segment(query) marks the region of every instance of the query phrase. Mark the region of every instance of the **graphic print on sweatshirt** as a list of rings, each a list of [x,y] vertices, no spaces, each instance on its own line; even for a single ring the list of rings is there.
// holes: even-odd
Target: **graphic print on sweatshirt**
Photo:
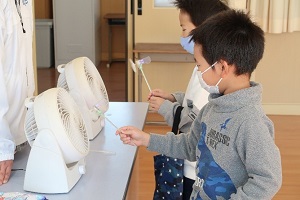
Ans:
[[[236,188],[228,174],[218,164],[214,159],[211,152],[207,146],[206,142],[207,128],[206,124],[202,122],[201,127],[202,125],[202,134],[198,144],[198,148],[201,153],[201,155],[197,164],[197,168],[198,170],[196,180],[194,186],[199,190],[203,189],[203,190],[210,199],[215,200],[219,197],[221,197],[225,199],[229,199],[231,194],[237,192]],[[197,199],[201,199],[199,191],[196,198]]]

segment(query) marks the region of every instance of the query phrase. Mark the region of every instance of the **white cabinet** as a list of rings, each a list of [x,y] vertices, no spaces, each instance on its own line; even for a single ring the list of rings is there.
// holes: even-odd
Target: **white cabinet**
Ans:
[[[85,56],[92,60],[93,63],[97,66],[99,63],[101,54],[100,49],[101,45],[100,40],[100,0],[53,0],[53,16],[54,34],[55,62],[56,67],[61,64],[65,64],[77,57]]]

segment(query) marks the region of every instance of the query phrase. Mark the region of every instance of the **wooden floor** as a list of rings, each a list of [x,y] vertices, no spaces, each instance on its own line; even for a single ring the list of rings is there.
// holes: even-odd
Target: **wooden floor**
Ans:
[[[300,199],[300,152],[299,148],[300,140],[300,116],[283,116],[271,115],[270,117],[273,121],[275,125],[275,132],[276,136],[275,140],[281,152],[283,173],[283,184],[281,189],[273,199],[275,200]],[[149,200],[153,198],[154,184],[153,156],[155,153],[147,151],[144,147],[139,147],[139,148],[128,189],[127,200]],[[104,81],[109,97],[110,101],[125,101],[125,64],[121,62],[113,63],[110,68],[106,68],[106,63],[104,62],[97,67]],[[48,89],[56,86],[58,74],[54,68],[43,69],[38,69],[38,83],[39,93]],[[163,134],[171,130],[168,126],[150,123],[146,123],[144,131],[149,132],[159,133]],[[156,114],[148,113],[147,120],[148,122],[157,121],[162,121],[162,118]]]

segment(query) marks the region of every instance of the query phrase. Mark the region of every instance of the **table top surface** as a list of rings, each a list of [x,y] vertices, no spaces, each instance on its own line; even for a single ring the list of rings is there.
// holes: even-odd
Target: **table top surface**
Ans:
[[[134,163],[137,151],[137,147],[126,145],[123,144],[119,137],[115,135],[116,129],[115,127],[106,121],[105,125],[97,137],[90,142],[90,150],[97,151],[106,151],[114,153],[112,154],[106,154],[94,152],[90,152],[85,158],[86,166],[86,172],[68,194],[43,194],[49,199],[59,200],[90,199],[102,199],[106,200],[110,199],[114,199],[118,200],[125,199],[130,176]],[[110,102],[109,109],[106,113],[106,116],[118,127],[129,125],[133,125],[140,129],[143,129],[148,109],[148,103],[140,102]],[[25,171],[19,170],[21,171],[13,171],[8,183],[1,186],[0,192],[14,192],[29,193],[23,190]],[[15,154],[15,159],[13,169],[26,169],[27,161],[30,150],[29,145],[25,150]]]

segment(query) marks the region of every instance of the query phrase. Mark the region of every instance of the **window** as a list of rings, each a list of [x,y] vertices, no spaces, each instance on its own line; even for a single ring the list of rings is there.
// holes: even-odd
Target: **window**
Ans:
[[[174,7],[173,0],[154,0],[154,7]]]
[[[245,11],[249,11],[252,18],[265,32],[272,33],[278,33],[289,32],[300,31],[300,0],[229,0],[229,6],[234,9],[244,10]]]

